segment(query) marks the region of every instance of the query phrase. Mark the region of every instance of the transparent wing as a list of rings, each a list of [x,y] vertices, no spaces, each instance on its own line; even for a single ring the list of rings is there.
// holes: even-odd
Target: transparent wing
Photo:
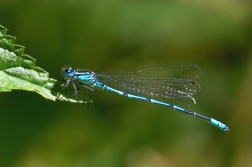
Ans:
[[[191,104],[195,104],[196,102],[192,96],[197,94],[201,91],[200,85],[193,80],[198,78],[202,75],[202,71],[199,66],[193,64],[191,65],[174,65],[159,67],[150,68],[133,71],[126,71],[112,72],[96,74],[97,79],[101,82],[116,89],[120,90],[124,92],[148,98],[156,99],[173,104],[185,106],[191,106]]]

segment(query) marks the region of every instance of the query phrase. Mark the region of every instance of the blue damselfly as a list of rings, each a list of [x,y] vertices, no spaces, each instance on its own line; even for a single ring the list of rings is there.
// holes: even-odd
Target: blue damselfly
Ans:
[[[79,86],[85,87],[91,91],[91,93],[97,88],[108,91],[113,92],[126,97],[146,101],[150,103],[156,104],[171,108],[180,112],[194,116],[202,119],[210,123],[224,131],[228,133],[229,128],[224,124],[212,118],[207,117],[199,114],[195,112],[187,110],[176,105],[179,104],[189,106],[192,104],[197,104],[193,96],[199,93],[201,89],[199,84],[193,80],[198,78],[202,75],[202,71],[198,65],[192,64],[188,64],[186,65],[171,65],[159,67],[149,68],[132,71],[122,71],[102,73],[95,73],[89,70],[74,70],[70,67],[64,67],[62,73],[67,79],[65,86],[66,88],[71,81],[74,88],[74,94],[77,95]]]

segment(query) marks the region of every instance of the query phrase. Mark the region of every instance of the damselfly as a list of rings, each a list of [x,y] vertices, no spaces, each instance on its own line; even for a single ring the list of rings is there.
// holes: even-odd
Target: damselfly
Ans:
[[[207,117],[199,114],[195,112],[187,110],[176,105],[173,105],[181,103],[186,105],[197,104],[193,96],[199,93],[201,89],[199,84],[193,80],[198,78],[202,75],[202,71],[198,65],[192,64],[187,65],[173,65],[158,67],[142,69],[133,71],[124,71],[101,73],[97,74],[92,71],[88,70],[74,70],[70,67],[64,67],[62,73],[67,79],[65,86],[66,88],[71,81],[73,86],[75,96],[78,92],[79,85],[91,90],[91,95],[95,87],[104,90],[116,93],[123,96],[130,98],[142,100],[151,103],[160,105],[171,108],[180,112],[194,116],[202,119],[210,123],[224,131],[228,133],[229,128],[224,124],[212,118]]]

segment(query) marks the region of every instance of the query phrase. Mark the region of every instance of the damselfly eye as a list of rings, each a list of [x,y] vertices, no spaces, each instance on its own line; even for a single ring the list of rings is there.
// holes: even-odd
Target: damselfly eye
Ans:
[[[72,68],[70,67],[66,67],[64,71],[67,73],[71,73],[72,72]]]
[[[62,71],[62,75],[66,77],[72,77],[73,76],[75,71],[70,67],[64,67]]]

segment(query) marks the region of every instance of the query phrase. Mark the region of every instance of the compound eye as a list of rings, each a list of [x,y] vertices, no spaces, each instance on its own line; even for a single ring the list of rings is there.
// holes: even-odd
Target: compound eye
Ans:
[[[71,67],[67,67],[65,70],[66,73],[71,73],[72,72],[72,68]]]

